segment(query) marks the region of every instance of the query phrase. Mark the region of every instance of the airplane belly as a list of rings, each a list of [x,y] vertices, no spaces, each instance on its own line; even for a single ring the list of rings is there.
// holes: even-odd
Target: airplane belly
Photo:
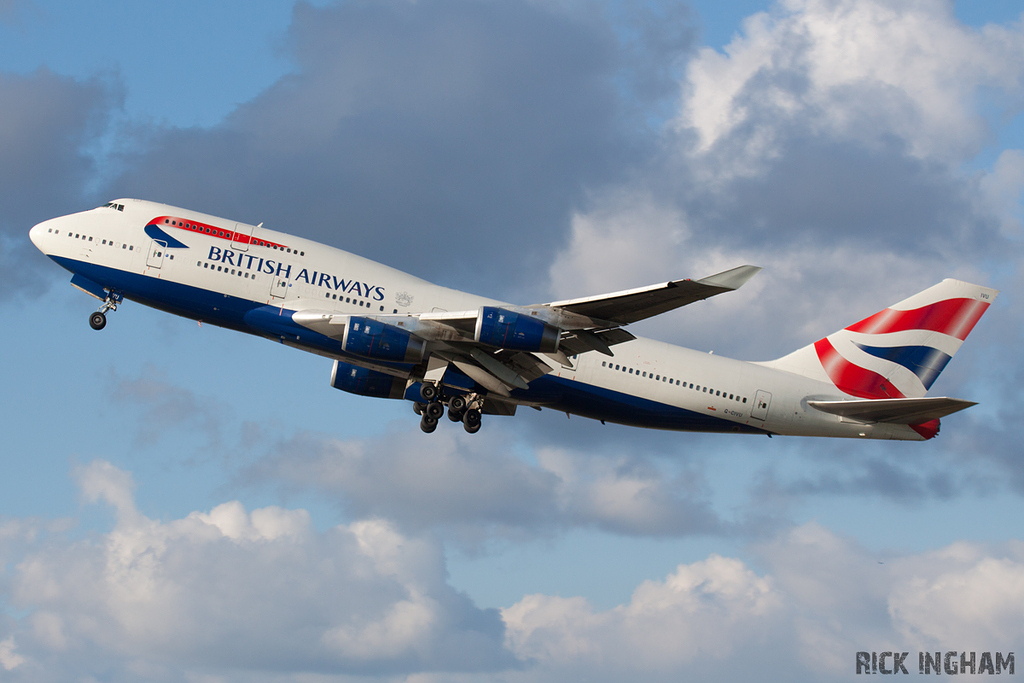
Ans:
[[[539,403],[549,408],[597,420],[632,426],[677,431],[726,432],[766,434],[765,430],[755,426],[744,424],[641,397],[598,386],[576,382],[555,376],[547,375],[531,382],[528,390],[516,390],[512,397]]]

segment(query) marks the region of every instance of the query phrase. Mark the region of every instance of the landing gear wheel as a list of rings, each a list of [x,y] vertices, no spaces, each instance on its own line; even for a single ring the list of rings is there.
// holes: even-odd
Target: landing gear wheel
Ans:
[[[414,402],[413,407],[414,412],[418,415],[422,415],[427,404],[419,402]]]
[[[482,423],[482,417],[480,411],[474,408],[466,411],[463,418],[464,429],[471,434],[478,432]]]
[[[465,397],[461,396],[453,396],[449,402],[449,412],[453,411],[460,415],[463,414],[466,408],[467,404]]]
[[[420,394],[423,400],[428,404],[434,401],[438,396],[438,389],[436,385],[428,382],[425,382],[421,384]]]
[[[436,422],[444,413],[444,407],[439,401],[435,401],[427,404],[423,414]]]
[[[461,422],[463,419],[464,413],[454,410],[449,404],[448,417],[452,422]]]
[[[426,433],[431,433],[435,431],[437,427],[438,421],[435,419],[431,418],[427,415],[423,415],[421,419],[420,426],[421,430]]]
[[[91,314],[89,320],[90,326],[95,330],[100,330],[104,328],[106,324],[106,317],[104,313],[98,311]]]

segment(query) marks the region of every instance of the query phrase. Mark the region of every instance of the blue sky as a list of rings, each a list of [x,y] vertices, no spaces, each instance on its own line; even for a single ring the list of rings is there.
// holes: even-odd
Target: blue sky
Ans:
[[[1023,468],[1020,447],[1021,229],[1024,182],[1024,30],[1016,3],[828,1],[599,3],[448,0],[365,2],[77,3],[0,1],[0,253],[4,476],[0,480],[0,665],[9,680],[495,680],[851,679],[857,650],[1015,650],[1024,636]],[[95,306],[26,240],[31,224],[123,196],[141,196],[294,232],[369,256],[448,285],[524,303],[610,291],[754,262],[766,269],[741,291],[637,325],[637,334],[753,361],[774,358],[950,276],[998,287],[1002,294],[931,391],[981,402],[945,420],[939,438],[921,445],[644,432],[543,412],[490,420],[475,437],[443,428],[423,436],[409,405],[352,397],[329,387],[330,362],[283,347],[125,303],[98,334],[85,321]]]

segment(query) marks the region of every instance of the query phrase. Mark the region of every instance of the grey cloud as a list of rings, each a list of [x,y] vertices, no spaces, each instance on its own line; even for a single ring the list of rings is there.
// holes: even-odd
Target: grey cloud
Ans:
[[[610,25],[592,12],[557,10],[526,2],[495,3],[442,0],[434,2],[354,2],[326,8],[298,5],[289,37],[299,68],[237,111],[223,124],[211,130],[175,130],[153,136],[145,152],[126,159],[126,173],[110,184],[122,194],[152,197],[303,234],[448,284],[495,294],[534,288],[551,249],[563,242],[570,209],[584,200],[584,188],[612,181],[650,149],[654,137],[634,96],[624,97],[619,79],[630,61]],[[657,54],[686,42],[679,37],[661,42]]]
[[[784,146],[779,158],[772,160],[763,175],[737,179],[714,194],[695,197],[691,216],[705,224],[718,243],[759,248],[812,243],[824,245],[856,244],[860,249],[916,253],[925,258],[934,255],[947,259],[977,259],[1013,246],[999,237],[995,217],[979,215],[972,204],[972,184],[955,176],[944,165],[913,159],[895,139],[875,149],[848,142],[794,135]]]
[[[242,482],[255,486],[280,485],[286,497],[290,491],[314,491],[337,503],[351,517],[381,516],[416,532],[431,528],[473,549],[494,538],[531,538],[561,532],[570,528],[597,528],[615,534],[638,536],[728,535],[747,532],[748,523],[722,520],[709,504],[705,480],[699,469],[683,467],[675,475],[643,454],[613,454],[562,448],[531,447],[538,464],[527,464],[513,454],[520,447],[505,426],[495,424],[473,438],[440,431],[428,437],[412,432],[392,433],[381,438],[342,442],[307,433],[278,444],[265,456],[239,474]]]
[[[146,365],[138,377],[124,377],[111,369],[109,395],[112,402],[139,410],[142,414],[134,440],[135,447],[151,444],[171,430],[180,433],[187,427],[198,429],[210,447],[218,450],[222,445],[222,429],[225,422],[225,410],[222,404],[207,397],[198,396],[192,391],[169,382],[155,366]]]
[[[28,231],[35,223],[57,215],[83,209],[84,187],[95,171],[95,165],[84,149],[101,131],[112,109],[120,104],[116,88],[98,81],[79,82],[42,69],[26,76],[0,73],[0,203],[5,207],[0,222],[0,278],[6,283],[0,296],[8,297],[23,291],[41,288],[44,282],[37,272],[45,260],[30,243],[27,237]]]

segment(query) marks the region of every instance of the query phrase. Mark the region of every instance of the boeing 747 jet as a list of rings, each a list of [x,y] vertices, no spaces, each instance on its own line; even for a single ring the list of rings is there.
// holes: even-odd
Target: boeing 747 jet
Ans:
[[[925,394],[997,295],[995,289],[948,279],[788,355],[769,362],[740,361],[634,336],[627,325],[740,287],[761,269],[747,264],[698,280],[682,279],[604,295],[528,305],[514,305],[446,288],[347,252],[292,235],[144,200],[120,199],[94,209],[45,221],[30,229],[31,240],[46,255],[72,274],[71,284],[103,302],[88,320],[96,331],[105,328],[107,315],[127,299],[184,317],[259,336],[332,359],[331,385],[360,396],[410,400],[424,432],[433,432],[444,414],[473,434],[480,429],[483,415],[514,415],[518,407],[547,408],[606,422],[665,430],[908,440],[928,440],[939,432],[939,418],[974,405],[971,401]]]

